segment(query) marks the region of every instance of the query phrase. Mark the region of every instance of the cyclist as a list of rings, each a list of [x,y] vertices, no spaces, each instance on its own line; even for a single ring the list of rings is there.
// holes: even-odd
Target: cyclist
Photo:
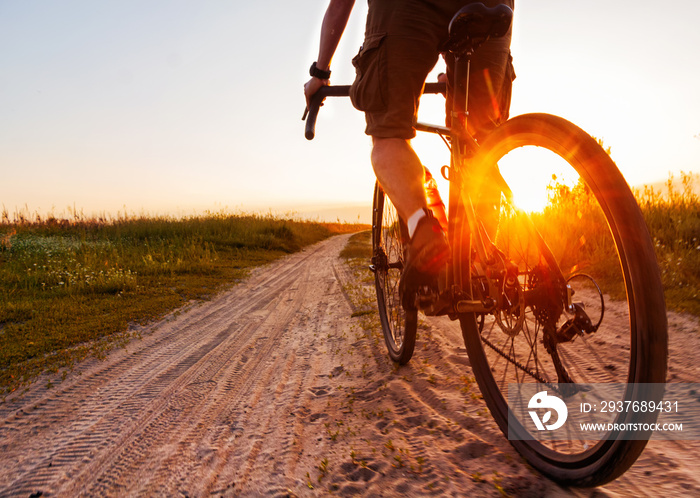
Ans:
[[[447,39],[449,22],[460,8],[472,2],[468,0],[369,0],[369,5],[364,43],[353,61],[357,76],[351,87],[350,96],[354,107],[366,113],[366,133],[372,137],[371,161],[378,181],[408,227],[409,243],[400,287],[406,308],[412,304],[404,298],[420,285],[431,284],[449,258],[449,245],[444,232],[427,207],[424,185],[424,168],[409,142],[415,135],[414,122],[425,79],[436,63]],[[472,58],[469,92],[469,131],[478,139],[508,118],[511,82],[514,77],[510,54],[510,32],[504,37],[486,42]],[[331,61],[341,38],[354,4],[354,0],[330,0],[322,25],[318,58],[310,68],[311,79],[303,86],[307,102],[323,86],[329,84]],[[504,3],[513,9],[514,0],[480,0],[489,7]],[[450,53],[443,53],[447,66],[447,77],[450,82],[454,60]],[[452,102],[448,102],[448,126]]]

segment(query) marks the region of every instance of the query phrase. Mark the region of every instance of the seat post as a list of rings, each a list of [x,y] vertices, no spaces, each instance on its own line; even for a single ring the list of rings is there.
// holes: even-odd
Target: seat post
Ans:
[[[452,117],[458,120],[458,127],[463,130],[467,130],[468,110],[468,97],[471,57],[471,52],[455,55],[455,64],[454,81],[455,89],[453,101]]]
[[[468,95],[470,80],[470,68],[472,51],[468,51],[461,53],[455,53],[454,77],[452,84],[452,101],[451,122],[452,136],[453,144],[457,144],[463,157],[471,157],[477,150],[478,146],[474,139],[468,132],[467,126],[468,118]]]

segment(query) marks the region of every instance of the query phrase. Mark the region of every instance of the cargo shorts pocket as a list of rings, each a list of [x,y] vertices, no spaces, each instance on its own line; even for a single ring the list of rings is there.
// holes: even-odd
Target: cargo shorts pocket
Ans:
[[[359,52],[352,61],[356,71],[356,77],[350,88],[349,96],[354,107],[360,111],[371,112],[386,110],[387,84],[384,40],[387,34],[377,33],[366,36],[364,43]]]
[[[500,105],[501,115],[500,123],[505,122],[509,117],[509,113],[511,102],[512,90],[513,82],[516,77],[515,70],[513,64],[513,58],[511,54],[509,54],[501,93]]]

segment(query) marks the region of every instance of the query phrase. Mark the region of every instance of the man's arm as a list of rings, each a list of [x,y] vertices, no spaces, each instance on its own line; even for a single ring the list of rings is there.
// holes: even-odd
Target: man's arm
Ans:
[[[325,71],[329,71],[331,62],[348,21],[354,5],[354,0],[331,0],[322,23],[320,43],[318,58],[316,62],[316,67],[321,70]],[[329,84],[329,80],[312,77],[304,86],[304,92],[308,107],[311,97],[323,86]]]

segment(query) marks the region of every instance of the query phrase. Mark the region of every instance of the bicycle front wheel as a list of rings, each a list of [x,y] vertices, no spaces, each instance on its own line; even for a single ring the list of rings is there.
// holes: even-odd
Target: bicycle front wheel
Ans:
[[[406,311],[402,306],[399,291],[399,282],[404,266],[404,242],[407,238],[407,228],[398,215],[395,208],[377,182],[374,193],[372,228],[372,268],[375,274],[375,283],[379,314],[383,333],[390,358],[400,364],[405,364],[411,359],[415,346],[417,326],[417,310]]]
[[[565,424],[558,431],[556,439],[543,440],[529,416],[516,415],[515,408],[525,406],[535,398],[517,397],[525,385],[565,397],[584,384],[623,385],[616,395],[622,402],[635,396],[637,384],[664,384],[667,359],[667,320],[661,280],[652,242],[640,210],[629,187],[608,154],[595,139],[565,119],[545,114],[532,114],[512,118],[486,139],[475,160],[476,176],[501,185],[502,198],[488,208],[496,212],[497,227],[486,227],[496,253],[509,273],[500,281],[496,309],[490,314],[465,313],[459,317],[473,371],[491,414],[519,452],[538,470],[563,483],[582,486],[594,486],[617,478],[638,458],[647,440],[633,440],[613,430],[602,436],[583,436]],[[469,242],[463,243],[462,260],[476,265]],[[650,414],[645,421],[655,420],[656,415]],[[615,421],[625,421],[623,414]],[[486,190],[475,186],[475,192]]]

